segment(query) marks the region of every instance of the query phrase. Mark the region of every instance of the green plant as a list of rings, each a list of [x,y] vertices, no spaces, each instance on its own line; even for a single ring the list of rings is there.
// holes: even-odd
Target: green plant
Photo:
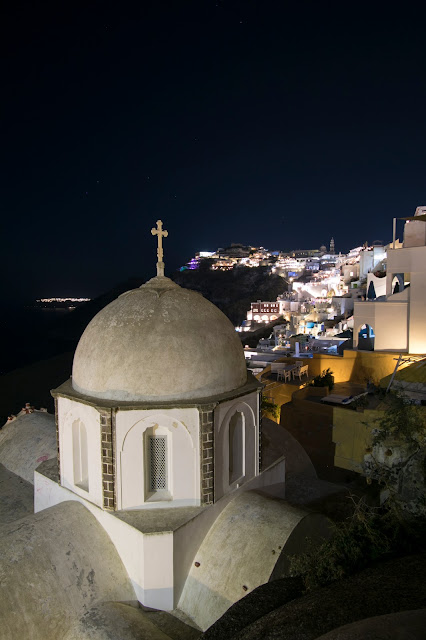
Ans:
[[[385,409],[380,417],[370,427],[372,431],[372,444],[366,451],[363,468],[369,485],[373,479],[377,481],[376,489],[381,488],[381,507],[368,506],[364,499],[352,499],[354,507],[351,517],[342,522],[333,524],[333,536],[318,546],[309,541],[307,551],[291,559],[291,574],[302,576],[306,590],[315,589],[356,572],[378,560],[391,555],[404,555],[425,550],[426,530],[425,470],[426,459],[426,414],[423,408],[409,404],[407,398],[396,394],[386,394],[383,398]]]
[[[411,515],[426,515],[426,414],[424,408],[412,405],[406,397],[390,392],[384,399],[386,408],[382,415],[369,425],[372,435],[372,446],[368,448],[364,457],[363,472],[369,482],[376,480],[382,489],[381,498],[399,519],[403,520]]]
[[[262,415],[269,414],[273,416],[276,420],[280,420],[280,407],[271,400],[267,399],[266,397],[262,396],[261,407]]]
[[[351,409],[356,410],[360,408],[361,409],[368,407],[369,401],[367,396],[366,395],[362,395],[351,403],[349,406]]]
[[[411,404],[404,395],[392,393],[388,393],[385,397],[386,409],[381,417],[374,422],[373,435],[373,445],[378,444],[390,439],[395,440],[408,445],[413,445],[418,449],[426,446],[426,415],[425,411],[422,407]]]
[[[352,497],[354,508],[352,516],[343,522],[333,524],[333,536],[317,546],[309,539],[306,553],[291,557],[290,570],[292,576],[302,576],[306,590],[313,590],[352,574],[391,554],[400,555],[424,549],[424,536],[426,532],[426,522],[425,518],[400,519],[390,507],[371,507],[362,499],[357,500]]]
[[[329,369],[325,370],[320,374],[315,377],[310,384],[310,386],[317,387],[328,387],[330,391],[334,388],[334,381],[333,372]]]

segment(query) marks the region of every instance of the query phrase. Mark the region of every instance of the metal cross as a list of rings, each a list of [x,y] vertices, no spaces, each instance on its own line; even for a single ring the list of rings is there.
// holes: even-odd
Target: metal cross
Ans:
[[[163,230],[162,226],[163,224],[161,220],[157,220],[156,225],[157,223],[157,228],[152,228],[151,231],[152,235],[157,235],[158,239],[157,258],[158,259],[157,264],[157,276],[164,276],[164,268],[165,266],[163,260],[163,253],[162,238],[168,236],[168,230]]]

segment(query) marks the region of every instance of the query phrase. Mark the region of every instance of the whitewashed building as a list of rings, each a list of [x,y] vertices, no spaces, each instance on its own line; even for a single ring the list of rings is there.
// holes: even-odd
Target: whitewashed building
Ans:
[[[426,207],[417,207],[414,216],[405,218],[403,245],[394,241],[387,251],[386,292],[379,300],[368,300],[364,302],[354,302],[354,348],[362,349],[407,352],[411,354],[426,354],[426,334],[425,330],[426,312]],[[379,287],[384,285],[375,282]]]

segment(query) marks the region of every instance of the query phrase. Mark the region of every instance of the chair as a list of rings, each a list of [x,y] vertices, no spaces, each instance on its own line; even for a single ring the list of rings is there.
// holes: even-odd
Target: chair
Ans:
[[[302,376],[305,375],[308,377],[308,365],[306,365],[299,367],[294,373],[294,377],[298,376],[299,380],[302,380]]]
[[[303,363],[301,362],[296,362],[293,369],[292,368],[292,373],[293,381],[299,374],[300,370],[303,365]]]
[[[308,377],[308,365],[306,365],[301,367],[299,372],[300,374],[300,379],[301,379],[303,375],[307,375],[305,376]]]
[[[287,382],[287,381],[290,382],[291,380],[291,371],[289,370],[285,370],[284,373],[284,381]]]

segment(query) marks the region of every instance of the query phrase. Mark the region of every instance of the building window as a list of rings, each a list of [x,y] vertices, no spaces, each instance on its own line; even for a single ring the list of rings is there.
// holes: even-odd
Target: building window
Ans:
[[[245,457],[244,418],[243,414],[240,412],[236,412],[232,417],[229,423],[229,485],[231,485],[241,479],[242,479],[245,474]]]
[[[72,425],[73,458],[73,462],[74,484],[78,487],[89,492],[88,456],[87,432],[84,423],[79,420],[75,420]]]
[[[148,442],[149,474],[149,492],[167,491],[167,436],[149,436]]]
[[[158,426],[145,430],[143,438],[144,446],[144,481],[145,501],[150,502],[165,501],[172,500],[172,470],[170,456],[172,449],[172,441],[171,436],[166,428]]]

